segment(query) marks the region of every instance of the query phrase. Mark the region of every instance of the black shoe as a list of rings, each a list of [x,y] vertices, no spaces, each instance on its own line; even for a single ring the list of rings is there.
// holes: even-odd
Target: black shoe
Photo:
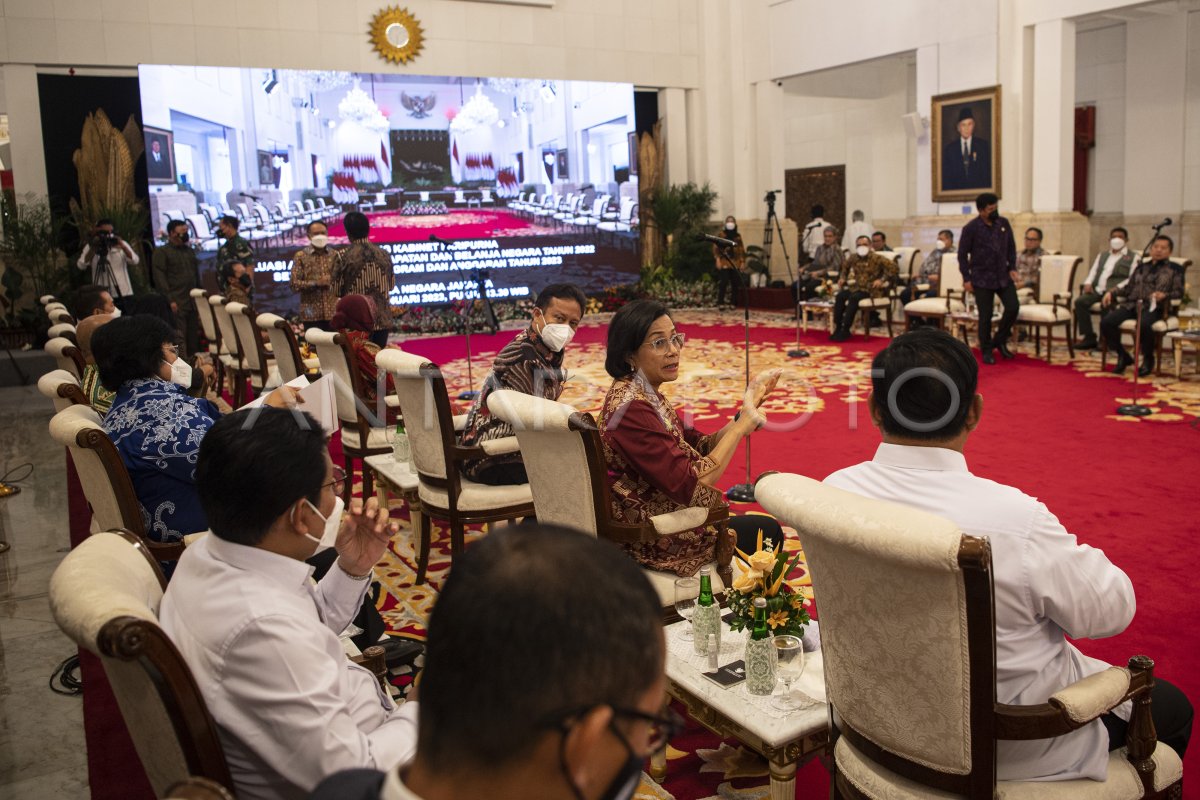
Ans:
[[[838,330],[830,335],[830,341],[835,342],[842,342],[847,340],[851,337],[847,331]]]
[[[1155,365],[1153,359],[1144,359],[1142,365],[1138,371],[1138,377],[1149,377],[1154,370]]]
[[[982,357],[982,361],[986,364],[992,365],[996,364],[994,355],[991,349],[983,350]]]
[[[1098,340],[1094,337],[1086,337],[1073,345],[1080,350],[1095,350],[1098,346]]]
[[[997,345],[996,349],[1004,359],[1013,359],[1015,356],[1013,352],[1008,348],[1006,343]]]
[[[1133,363],[1132,359],[1123,353],[1119,353],[1116,364],[1112,370],[1112,374],[1120,375],[1124,374],[1125,370]]]
[[[385,649],[385,662],[390,669],[412,664],[415,660],[424,650],[424,645],[419,642],[388,636],[377,643]]]

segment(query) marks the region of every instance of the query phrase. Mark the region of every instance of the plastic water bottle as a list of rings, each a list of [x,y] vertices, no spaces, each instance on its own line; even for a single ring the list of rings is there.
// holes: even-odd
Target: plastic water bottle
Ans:
[[[402,418],[397,423],[393,443],[394,461],[399,465],[407,465],[411,459],[411,449],[409,440],[404,425]]]

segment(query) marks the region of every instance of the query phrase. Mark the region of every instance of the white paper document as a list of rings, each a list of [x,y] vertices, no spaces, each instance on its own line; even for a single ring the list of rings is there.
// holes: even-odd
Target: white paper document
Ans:
[[[327,435],[331,435],[339,429],[339,420],[336,413],[336,401],[332,376],[326,375],[311,383],[302,375],[288,382],[286,386],[296,389],[298,396],[303,402],[298,405],[298,409],[311,415],[321,426]],[[260,396],[241,408],[251,408],[259,406],[276,390],[260,395]]]

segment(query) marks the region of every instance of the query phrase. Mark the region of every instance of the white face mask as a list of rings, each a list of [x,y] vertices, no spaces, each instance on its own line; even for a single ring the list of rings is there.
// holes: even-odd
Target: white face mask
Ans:
[[[111,312],[110,316],[114,319],[119,318],[122,312],[120,307],[114,306],[114,310]]]
[[[725,224],[725,229],[731,231],[736,229],[736,223],[727,221]]]
[[[562,351],[566,345],[572,341],[575,332],[570,325],[562,323],[545,324],[539,334],[542,340],[551,351],[556,352]]]
[[[1113,237],[1110,241],[1110,247],[1114,252],[1120,250],[1125,247],[1125,240],[1121,238],[1117,237]]]
[[[192,382],[192,367],[185,359],[177,357],[175,361],[168,364],[170,368],[171,374],[170,381],[186,389],[190,389]]]
[[[864,245],[860,245],[856,247],[856,254],[860,257],[866,257],[870,252],[870,248]]]
[[[940,251],[944,250],[946,245],[940,238],[935,240],[934,247],[935,250]]]
[[[310,237],[310,241],[313,246],[319,249],[325,248],[328,242],[328,236],[326,235],[321,234]]]
[[[324,529],[320,540],[306,532],[304,536],[318,545],[313,555],[318,554],[335,546],[344,508],[344,501],[339,495],[335,499],[335,505],[328,518],[321,514],[318,508],[305,498],[305,502],[324,522]]]

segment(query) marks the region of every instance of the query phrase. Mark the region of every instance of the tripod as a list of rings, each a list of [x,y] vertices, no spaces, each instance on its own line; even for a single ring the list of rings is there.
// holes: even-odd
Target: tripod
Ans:
[[[779,233],[779,239],[789,280],[795,288],[797,278],[793,273],[790,263],[790,258],[786,245],[786,238],[783,234],[775,209],[776,195],[779,190],[771,190],[766,193],[764,200],[767,205],[767,214],[764,226],[763,246],[764,250],[764,262],[769,266],[771,250],[775,233]],[[798,358],[808,357],[809,353],[800,346],[800,330],[801,322],[800,317],[799,294],[797,288],[797,314],[796,343],[795,348],[787,352],[789,357]]]
[[[725,494],[728,499],[735,502],[754,502],[755,497],[750,464],[751,455],[750,446],[750,440],[748,436],[745,440],[746,448],[746,481],[730,488]],[[750,335],[749,288],[746,283],[740,281],[743,291],[744,326],[745,334],[745,384],[747,391],[750,383]],[[726,246],[718,248],[721,256],[735,273],[739,274]]]

